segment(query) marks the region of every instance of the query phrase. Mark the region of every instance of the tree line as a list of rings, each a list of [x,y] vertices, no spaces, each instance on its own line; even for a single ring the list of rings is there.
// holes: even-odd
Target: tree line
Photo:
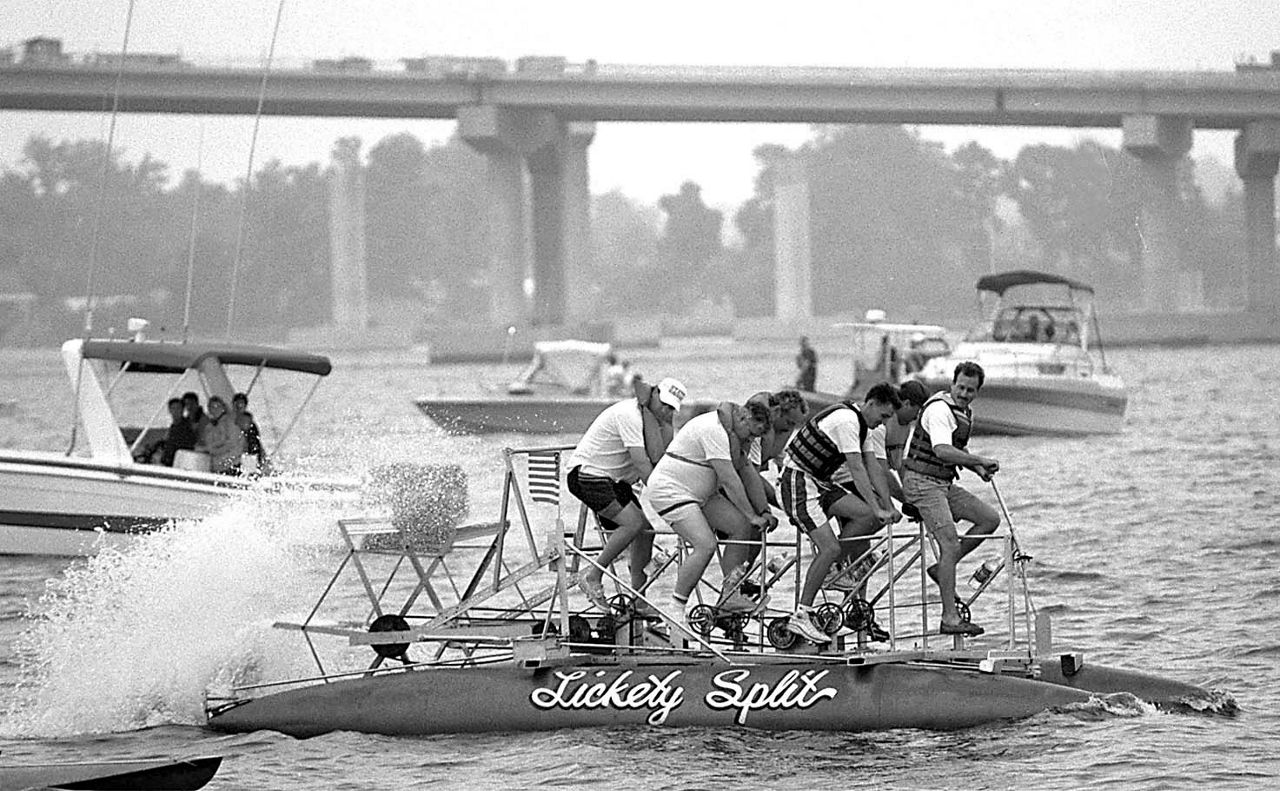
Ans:
[[[597,294],[598,317],[687,312],[710,300],[741,316],[770,316],[774,303],[774,199],[790,162],[799,164],[809,188],[815,313],[824,314],[883,308],[896,320],[968,320],[973,283],[983,272],[1012,268],[1040,268],[1093,283],[1104,303],[1120,306],[1140,301],[1142,244],[1135,159],[1090,139],[1069,147],[1033,144],[1006,161],[974,142],[950,152],[907,127],[882,126],[816,126],[810,140],[792,151],[774,144],[758,147],[754,194],[728,216],[704,202],[699,185],[687,181],[650,206],[616,191],[592,197],[593,256],[585,287]],[[143,315],[171,331],[187,323],[194,335],[221,335],[229,321],[236,326],[279,329],[326,324],[330,317],[328,185],[323,165],[264,164],[246,184],[213,184],[191,170],[173,178],[167,165],[145,154],[132,161],[117,152],[104,164],[105,145],[95,140],[60,141],[37,135],[25,144],[22,160],[0,174],[0,293],[34,294],[34,307],[20,314],[6,301],[0,327],[7,343],[50,343],[82,331],[84,296],[97,297],[96,327],[122,326],[127,315]],[[365,156],[368,295],[375,306],[400,304],[429,322],[462,322],[488,311],[484,159],[456,138],[429,146],[408,133],[380,139]],[[1230,277],[1244,257],[1240,190],[1211,202],[1196,184],[1193,161],[1185,158],[1178,173],[1176,207],[1184,269],[1202,277],[1209,303],[1228,303],[1242,287]]]

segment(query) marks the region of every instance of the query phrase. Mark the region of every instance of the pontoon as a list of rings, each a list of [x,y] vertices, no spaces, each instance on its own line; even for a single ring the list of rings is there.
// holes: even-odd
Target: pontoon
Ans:
[[[1124,692],[1171,710],[1233,711],[1231,697],[1160,676],[1094,665],[1078,651],[1054,645],[1047,613],[1033,606],[1026,571],[1029,561],[1007,521],[989,541],[1000,548],[992,574],[960,604],[965,617],[980,606],[990,633],[974,639],[938,634],[936,588],[924,577],[930,549],[918,521],[891,526],[872,549],[876,557],[850,592],[825,592],[816,616],[831,641],[819,648],[786,629],[802,570],[802,541],[767,537],[750,577],[767,594],[755,613],[724,614],[716,605],[725,590],[706,580],[695,592],[702,603],[685,615],[670,611],[657,589],[668,584],[682,548],[664,528],[657,539],[672,550],[640,590],[628,586],[629,574],[603,570],[617,593],[601,613],[577,589],[578,575],[599,549],[599,532],[585,511],[525,503],[523,478],[530,454],[567,454],[569,447],[506,450],[502,507],[497,521],[444,528],[416,536],[395,516],[339,521],[347,553],[307,616],[274,624],[304,637],[317,668],[314,676],[289,680],[262,679],[236,689],[211,691],[206,706],[210,728],[231,732],[272,730],[303,738],[340,730],[397,735],[621,726],[699,726],[862,731],[898,728],[952,729],[1032,715],[1049,709],[1084,707],[1100,696]],[[888,630],[888,642],[871,643],[873,621]],[[352,589],[365,595],[352,606]]]

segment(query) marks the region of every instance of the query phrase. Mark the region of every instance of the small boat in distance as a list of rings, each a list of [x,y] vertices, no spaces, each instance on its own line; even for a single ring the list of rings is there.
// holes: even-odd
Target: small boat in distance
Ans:
[[[573,340],[536,342],[533,359],[520,375],[506,387],[506,395],[471,398],[453,397],[419,397],[413,401],[422,413],[450,434],[518,433],[545,434],[582,434],[597,415],[617,400],[631,395],[631,385],[625,378],[611,375],[617,362],[610,344]]]
[[[1128,400],[1124,382],[1108,366],[1102,349],[1090,285],[1061,276],[1024,269],[984,276],[977,281],[978,296],[986,309],[984,320],[951,354],[930,360],[916,377],[933,391],[949,388],[954,368],[961,361],[972,360],[984,367],[985,379],[974,415],[974,432],[987,434],[1069,436],[1120,433]]]
[[[294,498],[355,501],[361,484],[355,480],[270,476],[256,477],[211,473],[198,452],[181,452],[173,467],[145,462],[146,450],[167,435],[167,400],[188,390],[203,391],[204,398],[219,394],[228,405],[237,389],[228,372],[234,368],[246,383],[239,389],[251,393],[263,370],[282,370],[316,377],[312,387],[283,433],[271,438],[270,453],[277,454],[321,380],[332,371],[328,357],[272,347],[212,342],[184,342],[142,339],[141,332],[134,339],[74,339],[63,344],[62,357],[77,404],[72,440],[85,439],[82,453],[0,449],[0,555],[84,556],[125,544],[178,518],[202,518],[224,506],[233,496],[252,489]],[[141,398],[153,412],[143,425],[121,425],[131,396],[135,403]],[[147,380],[151,388],[138,381],[138,393],[120,385],[136,377]]]

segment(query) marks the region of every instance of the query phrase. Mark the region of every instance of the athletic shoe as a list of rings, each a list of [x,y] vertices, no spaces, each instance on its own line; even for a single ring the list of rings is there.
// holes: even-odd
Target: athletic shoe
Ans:
[[[859,587],[853,574],[848,572],[850,567],[843,565],[833,565],[825,577],[821,587],[826,590],[855,591]]]
[[[732,593],[719,602],[716,608],[721,612],[730,613],[749,613],[754,611],[762,604],[739,593]]]
[[[873,642],[889,642],[891,635],[873,620],[867,627],[865,631],[869,640]]]
[[[610,608],[605,594],[602,581],[597,581],[583,575],[579,580],[579,587],[591,603],[600,609],[607,612]]]
[[[788,618],[787,625],[788,630],[820,646],[829,642],[830,637],[812,622],[810,610],[798,610]]]
[[[648,603],[639,599],[635,599],[633,606],[633,611],[636,617],[653,620],[661,619],[661,613],[654,607]]]

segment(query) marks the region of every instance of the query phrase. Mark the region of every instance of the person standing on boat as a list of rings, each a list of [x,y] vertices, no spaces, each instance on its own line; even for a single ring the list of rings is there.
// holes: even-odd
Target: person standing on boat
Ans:
[[[903,464],[902,484],[905,501],[917,508],[929,533],[937,542],[939,554],[938,563],[927,570],[940,589],[943,610],[940,631],[945,634],[980,635],[984,630],[976,624],[961,621],[957,610],[955,587],[957,562],[982,544],[979,536],[991,534],[999,525],[1000,517],[994,509],[956,483],[959,467],[970,469],[987,482],[1000,468],[997,459],[969,453],[967,448],[972,426],[971,405],[985,380],[985,372],[976,362],[966,361],[956,366],[950,390],[936,393],[927,400],[914,427]],[[967,520],[973,525],[963,540],[959,539],[956,521]]]
[[[598,415],[584,434],[570,458],[567,485],[570,492],[595,512],[607,537],[601,552],[579,578],[579,586],[591,602],[602,609],[608,610],[603,584],[603,570],[630,547],[630,580],[633,588],[640,589],[646,582],[645,566],[651,559],[653,532],[636,496],[633,486],[648,480],[671,439],[673,418],[688,394],[683,385],[675,379],[665,378],[653,387],[641,381],[635,383],[636,396],[611,405]]]
[[[800,341],[800,348],[796,357],[797,375],[796,386],[799,391],[813,392],[816,388],[817,362],[818,362],[816,352],[809,342],[808,336],[801,336]]]
[[[211,470],[216,473],[233,474],[238,471],[242,455],[245,451],[244,435],[229,413],[225,402],[219,395],[208,398],[208,418],[200,438],[200,445],[209,453]]]
[[[812,540],[818,549],[807,572],[795,613],[788,619],[788,629],[815,643],[826,643],[830,638],[811,620],[812,605],[832,566],[849,552],[840,540],[869,535],[900,516],[886,504],[888,495],[877,491],[867,469],[874,459],[868,433],[893,415],[901,400],[893,386],[882,382],[869,389],[861,406],[851,400],[838,402],[818,412],[795,433],[788,445],[780,481],[783,507],[794,526]],[[840,539],[828,524],[833,516],[841,522]]]
[[[715,553],[718,541],[711,517],[704,509],[712,499],[721,496],[746,519],[750,529],[758,534],[776,524],[761,489],[750,482],[751,473],[758,479],[758,471],[747,469],[746,449],[752,439],[762,436],[772,423],[769,408],[758,403],[740,405],[723,402],[715,410],[692,417],[678,432],[650,478],[647,494],[652,507],[691,548],[682,562],[671,598],[682,611],[687,608],[692,594]],[[723,610],[747,612],[756,609],[757,603],[726,587],[718,606]]]

